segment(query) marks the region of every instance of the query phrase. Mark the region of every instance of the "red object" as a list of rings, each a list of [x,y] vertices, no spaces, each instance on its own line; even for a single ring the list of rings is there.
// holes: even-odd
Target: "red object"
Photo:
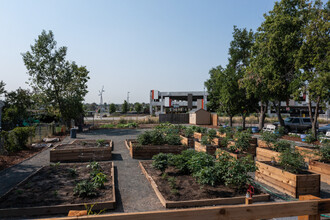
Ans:
[[[154,100],[154,90],[152,90],[152,100]]]
[[[202,109],[206,109],[204,107],[204,99],[202,99]]]
[[[170,97],[169,100],[169,107],[173,106],[172,105]]]
[[[250,194],[251,199],[254,193],[254,187],[251,185],[249,185],[248,188],[247,193]]]

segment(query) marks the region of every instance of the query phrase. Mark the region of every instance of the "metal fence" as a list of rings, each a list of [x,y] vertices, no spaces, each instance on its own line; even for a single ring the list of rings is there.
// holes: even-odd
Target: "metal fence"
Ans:
[[[167,122],[177,124],[188,124],[189,122],[189,114],[187,113],[180,113],[178,114],[160,114],[159,117],[159,123],[163,123]]]

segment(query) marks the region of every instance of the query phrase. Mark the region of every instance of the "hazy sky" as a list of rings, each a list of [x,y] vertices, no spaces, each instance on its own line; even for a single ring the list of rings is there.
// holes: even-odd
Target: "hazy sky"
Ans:
[[[28,51],[42,30],[53,30],[58,46],[68,46],[67,59],[87,67],[90,72],[86,102],[99,102],[98,90],[104,85],[105,89],[103,96],[104,102],[122,103],[130,91],[130,102],[149,102],[149,91],[153,89],[161,91],[186,91],[203,90],[204,81],[208,78],[208,72],[213,67],[227,64],[229,42],[232,40],[233,25],[244,28],[256,30],[263,20],[263,14],[272,9],[274,0],[219,0],[215,1],[207,0],[134,0],[102,1],[92,0],[88,1],[76,0],[51,1],[21,0],[0,0],[0,79],[5,82],[7,91],[15,90],[19,87],[28,88],[26,84],[28,77],[22,58],[21,53]]]

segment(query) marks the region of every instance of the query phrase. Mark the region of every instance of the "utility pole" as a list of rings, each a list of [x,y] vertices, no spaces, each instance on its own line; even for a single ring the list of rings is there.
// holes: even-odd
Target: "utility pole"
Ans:
[[[129,93],[131,92],[127,92],[127,102],[129,105]]]

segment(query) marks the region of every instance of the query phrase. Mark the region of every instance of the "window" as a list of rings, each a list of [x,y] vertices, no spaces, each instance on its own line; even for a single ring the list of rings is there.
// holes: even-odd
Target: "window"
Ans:
[[[307,118],[302,120],[304,121],[302,122],[307,123],[311,123],[311,119]]]
[[[299,120],[300,119],[297,118],[293,119],[292,123],[299,124]]]

